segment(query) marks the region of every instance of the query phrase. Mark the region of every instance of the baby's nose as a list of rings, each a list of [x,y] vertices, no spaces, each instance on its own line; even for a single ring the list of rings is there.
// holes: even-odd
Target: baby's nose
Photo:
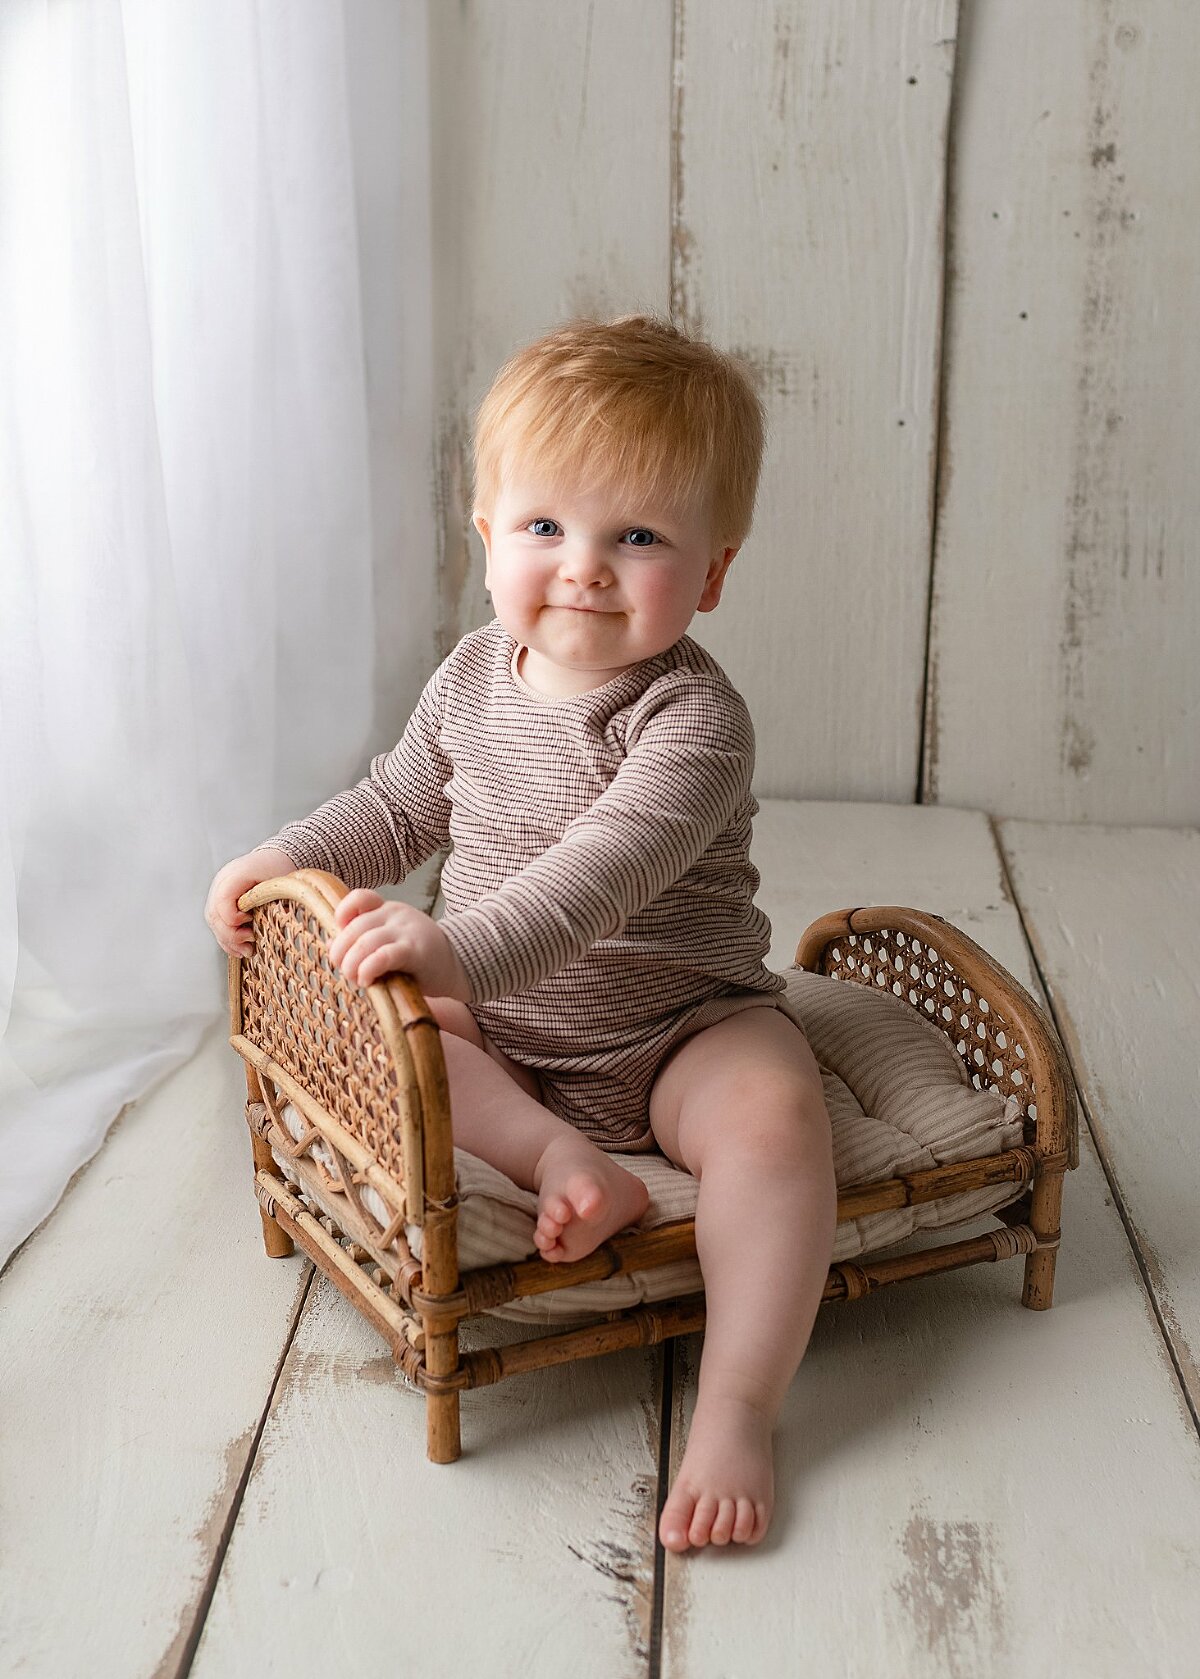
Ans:
[[[605,583],[611,581],[612,573],[607,555],[600,544],[580,543],[564,551],[561,567],[561,575],[567,580],[578,584],[591,583]]]

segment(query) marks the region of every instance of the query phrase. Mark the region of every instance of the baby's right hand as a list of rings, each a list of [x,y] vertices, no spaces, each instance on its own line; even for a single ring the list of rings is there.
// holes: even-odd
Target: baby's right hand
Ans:
[[[263,847],[232,860],[216,874],[210,887],[205,907],[205,918],[222,950],[230,955],[249,956],[254,950],[250,913],[238,908],[238,898],[254,886],[266,880],[295,872],[296,866],[286,854],[277,848]]]

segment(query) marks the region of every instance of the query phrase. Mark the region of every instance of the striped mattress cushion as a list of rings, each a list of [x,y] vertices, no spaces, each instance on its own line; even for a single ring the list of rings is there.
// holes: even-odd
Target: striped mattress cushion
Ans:
[[[839,1188],[999,1153],[1023,1142],[1023,1118],[1019,1099],[973,1086],[963,1063],[943,1033],[900,997],[834,978],[791,968],[785,972],[786,988],[818,1062],[831,1121],[835,1170]],[[484,1160],[456,1147],[459,1264],[462,1271],[539,1255],[533,1240],[538,1199]],[[698,1261],[688,1260],[516,1300],[493,1309],[496,1315],[531,1322],[582,1321],[599,1312],[699,1291],[703,1284]],[[882,1211],[839,1223],[832,1257],[836,1261],[891,1247],[917,1232],[967,1223],[1018,1198],[1025,1185],[1004,1183],[958,1193],[937,1201]],[[612,1157],[645,1181],[652,1198],[638,1230],[694,1218],[699,1181],[660,1154],[616,1154]],[[374,1189],[362,1187],[364,1205],[385,1224],[389,1215]],[[291,1133],[298,1137],[304,1128],[297,1112],[287,1103],[280,1112]],[[415,1257],[422,1255],[422,1228],[406,1224],[406,1238]],[[344,1209],[327,1200],[324,1209],[345,1227]],[[294,1182],[296,1170],[276,1152],[275,1159]]]

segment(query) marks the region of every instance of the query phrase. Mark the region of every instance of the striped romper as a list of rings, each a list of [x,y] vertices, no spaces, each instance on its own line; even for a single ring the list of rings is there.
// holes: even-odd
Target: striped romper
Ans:
[[[440,922],[471,983],[471,1013],[486,1036],[511,1059],[539,1075],[543,1103],[605,1150],[643,1152],[657,1147],[647,1119],[650,1090],[662,1062],[685,1037],[750,1006],[775,1006],[800,1026],[783,993],[784,979],[763,966],[771,935],[767,917],[752,903],[760,876],[747,857],[756,802],[750,791],[755,739],[747,706],[714,659],[688,636],[596,689],[566,699],[539,694],[517,674],[519,646],[495,620],[464,637],[431,677],[397,746],[374,758],[364,779],[263,843],[282,849],[297,866],[325,868],[356,888],[397,882],[439,848],[452,847],[441,877],[446,910]]]

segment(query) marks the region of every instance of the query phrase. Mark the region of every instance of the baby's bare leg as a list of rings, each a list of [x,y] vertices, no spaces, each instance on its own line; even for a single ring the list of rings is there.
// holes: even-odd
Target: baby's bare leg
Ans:
[[[617,1231],[640,1220],[650,1199],[645,1185],[537,1099],[538,1083],[533,1073],[512,1061],[485,1038],[466,1006],[452,999],[431,998],[428,1005],[439,1023],[450,1092],[454,1143],[492,1164],[521,1187],[538,1191],[539,1216],[534,1238],[543,1259],[559,1261],[582,1258]]]
[[[664,1066],[651,1094],[650,1119],[660,1148],[700,1180],[695,1222],[697,1250],[706,1289],[706,1320],[697,1401],[684,1458],[662,1514],[659,1532],[664,1547],[679,1551],[706,1543],[757,1542],[767,1530],[773,1506],[771,1434],[786,1393],[808,1343],[828,1274],[836,1227],[836,1189],[830,1125],[815,1059],[802,1033],[779,1011],[763,1007],[738,1014],[689,1038]]]

